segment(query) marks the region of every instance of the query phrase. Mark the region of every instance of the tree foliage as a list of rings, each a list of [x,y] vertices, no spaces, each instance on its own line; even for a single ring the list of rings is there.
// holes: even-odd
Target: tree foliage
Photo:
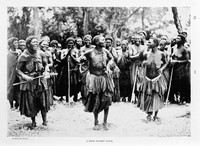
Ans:
[[[24,39],[31,34],[45,36],[43,35],[48,35],[51,39],[55,39],[59,41],[64,47],[66,38],[71,37],[82,37],[86,34],[90,34],[94,36],[98,34],[109,35],[113,37],[113,39],[120,38],[128,38],[129,36],[142,29],[146,31],[148,35],[156,33],[158,35],[165,33],[171,34],[176,29],[175,25],[178,19],[181,25],[181,21],[179,15],[175,18],[173,14],[178,14],[178,11],[171,11],[171,8],[165,7],[158,7],[154,8],[150,7],[36,7],[8,7],[8,18],[9,22],[8,29],[8,37],[15,36]],[[186,27],[190,27],[190,18],[184,26]],[[20,16],[19,11],[22,11]],[[186,29],[188,28],[181,28]]]

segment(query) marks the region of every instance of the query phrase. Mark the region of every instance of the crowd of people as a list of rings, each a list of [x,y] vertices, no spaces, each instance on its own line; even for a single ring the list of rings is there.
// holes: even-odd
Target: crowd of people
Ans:
[[[97,35],[93,37],[90,35],[85,35],[83,38],[79,37],[75,38],[71,37],[67,38],[65,48],[56,40],[50,40],[49,36],[44,36],[40,39],[34,36],[27,37],[26,40],[18,40],[18,38],[14,37],[8,39],[7,70],[7,98],[10,104],[10,109],[19,109],[21,114],[31,118],[32,122],[32,128],[36,127],[36,116],[40,110],[43,121],[42,125],[47,125],[47,113],[53,104],[54,100],[64,101],[69,102],[70,97],[75,102],[81,100],[85,108],[85,112],[92,112],[94,115],[94,129],[99,130],[98,115],[101,111],[104,111],[103,127],[107,130],[107,119],[109,111],[109,106],[114,102],[130,102],[136,104],[138,108],[147,113],[147,120],[158,120],[157,113],[165,104],[172,103],[182,104],[183,103],[190,103],[191,97],[190,90],[190,47],[187,41],[187,33],[183,32],[177,35],[177,37],[171,40],[165,35],[159,37],[153,36],[146,40],[147,35],[145,31],[139,31],[131,36],[130,40],[126,39],[122,40],[118,38],[114,40],[111,36]],[[80,91],[81,97],[77,97]]]

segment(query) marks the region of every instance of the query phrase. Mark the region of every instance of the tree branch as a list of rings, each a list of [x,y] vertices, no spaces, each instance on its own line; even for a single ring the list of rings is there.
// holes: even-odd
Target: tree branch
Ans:
[[[138,8],[130,14],[128,18],[127,19],[127,20],[131,18],[141,7]]]

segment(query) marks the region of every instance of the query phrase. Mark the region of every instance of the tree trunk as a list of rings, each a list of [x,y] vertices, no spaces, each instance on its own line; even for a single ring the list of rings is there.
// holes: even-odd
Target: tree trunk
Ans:
[[[88,30],[89,20],[89,13],[88,8],[83,8],[83,19],[84,17],[83,24],[83,29],[84,35],[88,34]]]
[[[23,11],[22,20],[23,24],[22,22],[21,27],[20,33],[21,31],[20,38],[25,39],[26,39],[29,34],[28,32],[29,28],[28,25],[30,21],[30,17],[31,13],[28,7],[23,7],[22,10]]]
[[[172,11],[175,25],[177,29],[177,31],[178,33],[182,32],[182,26],[179,18],[178,15],[177,7],[172,7]]]
[[[33,28],[34,26],[33,30],[33,34],[39,38],[41,37],[41,29],[42,31],[41,26],[41,21],[39,17],[39,11],[38,7],[33,7]]]
[[[142,26],[142,30],[146,29],[145,28],[144,21],[145,12],[145,9],[143,8],[141,16]]]

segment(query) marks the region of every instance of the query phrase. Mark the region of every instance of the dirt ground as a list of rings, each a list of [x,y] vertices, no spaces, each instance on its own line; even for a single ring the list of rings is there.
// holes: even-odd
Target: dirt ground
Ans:
[[[110,108],[109,112],[108,121],[108,130],[103,129],[102,125],[100,125],[101,129],[99,131],[93,130],[93,122],[94,124],[93,114],[91,113],[84,112],[84,108],[81,102],[73,103],[72,102],[70,106],[63,101],[63,102],[54,101],[54,105],[50,108],[52,109],[48,112],[48,126],[42,126],[42,120],[41,115],[39,112],[36,118],[37,124],[37,128],[30,130],[31,119],[20,115],[19,111],[15,110],[10,110],[8,107],[8,131],[7,136],[10,137],[144,137],[180,137],[184,136],[189,137],[191,136],[191,127],[190,106],[189,104],[185,105],[179,105],[171,104],[166,106],[158,112],[159,121],[153,122],[155,121],[147,122],[146,118],[146,114],[137,108],[135,104],[126,102],[113,103]],[[99,123],[102,124],[103,120],[103,111],[99,115]]]

